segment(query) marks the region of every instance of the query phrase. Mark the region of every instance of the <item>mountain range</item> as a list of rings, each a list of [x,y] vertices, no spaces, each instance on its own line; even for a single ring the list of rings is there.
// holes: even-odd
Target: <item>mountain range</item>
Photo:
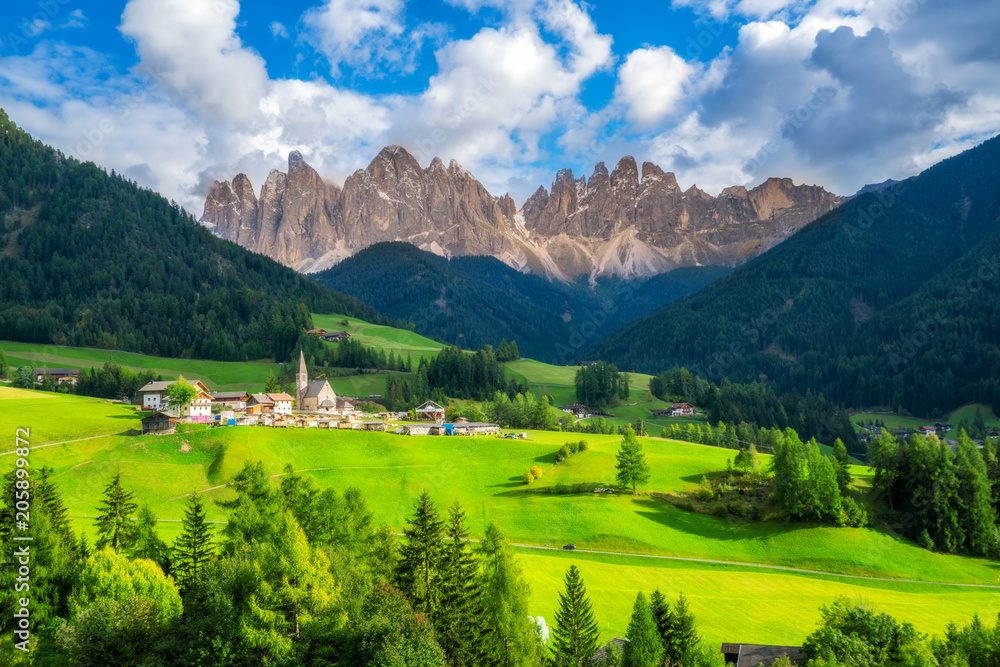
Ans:
[[[549,189],[540,186],[519,210],[510,196],[496,197],[454,160],[447,167],[437,157],[425,169],[401,146],[384,148],[367,167],[351,174],[341,187],[324,180],[296,151],[289,155],[287,172],[272,170],[257,195],[247,175],[239,174],[230,181],[215,181],[207,196],[201,221],[221,236],[307,274],[326,269],[365,248],[381,241],[403,241],[445,257],[476,255],[491,256],[516,269],[569,283],[584,275],[594,282],[598,277],[644,278],[686,266],[714,265],[735,266],[771,248],[840,203],[841,199],[818,186],[794,185],[791,179],[770,178],[756,188],[729,187],[714,198],[695,186],[682,191],[674,175],[647,161],[640,170],[634,158],[624,156],[610,174],[603,163],[597,164],[590,178],[576,178],[570,170],[560,171]]]

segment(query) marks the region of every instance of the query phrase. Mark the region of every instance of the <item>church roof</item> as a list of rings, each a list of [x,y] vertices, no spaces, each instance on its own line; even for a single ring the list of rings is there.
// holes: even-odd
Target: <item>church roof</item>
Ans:
[[[309,383],[305,388],[303,392],[303,398],[318,397],[325,386],[329,388],[329,384],[327,380],[323,379],[324,380],[315,380]]]
[[[308,373],[305,362],[304,357],[304,352],[300,348],[300,356],[298,368],[298,373],[307,375]]]

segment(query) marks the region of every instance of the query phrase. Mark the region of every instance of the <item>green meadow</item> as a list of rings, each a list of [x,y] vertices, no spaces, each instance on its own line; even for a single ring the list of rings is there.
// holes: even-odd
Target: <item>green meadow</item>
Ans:
[[[976,411],[979,410],[986,426],[1000,426],[1000,420],[989,405],[972,403],[962,406],[942,418],[934,419],[900,416],[892,413],[864,412],[851,415],[851,421],[860,427],[863,423],[881,421],[891,431],[902,428],[916,429],[924,425],[931,425],[938,422],[944,422],[952,424],[955,428],[947,433],[945,437],[957,438],[959,433],[959,424],[966,419],[970,424],[974,423]]]
[[[385,350],[387,354],[392,350],[396,355],[413,356],[415,365],[419,357],[433,358],[448,345],[435,341],[413,332],[388,326],[376,325],[359,319],[337,315],[312,314],[314,327],[331,331],[347,331],[351,336],[352,340],[356,340],[366,345]]]
[[[953,587],[922,583],[887,582],[751,568],[725,563],[753,563],[902,580],[1000,586],[1000,562],[931,553],[884,531],[777,522],[749,523],[686,512],[646,494],[549,494],[557,484],[611,484],[618,437],[529,431],[529,439],[406,437],[393,434],[239,427],[220,429],[193,428],[171,436],[137,436],[137,418],[127,407],[102,401],[4,388],[0,392],[0,432],[12,435],[1,451],[10,452],[16,427],[30,426],[33,446],[76,440],[31,451],[31,466],[51,466],[77,528],[92,534],[95,508],[106,481],[118,470],[141,503],[152,505],[161,520],[161,535],[169,540],[177,534],[186,494],[198,490],[212,500],[233,497],[225,484],[246,460],[261,460],[276,479],[287,463],[314,476],[320,485],[343,489],[353,484],[362,490],[379,521],[401,531],[419,494],[426,490],[442,511],[456,499],[465,507],[473,536],[481,536],[488,520],[498,520],[515,544],[557,548],[572,542],[578,549],[622,553],[626,556],[521,548],[525,571],[533,589],[533,612],[552,619],[561,578],[571,562],[581,567],[606,637],[622,636],[636,591],[660,588],[672,596],[682,591],[690,598],[705,636],[712,641],[799,643],[815,624],[818,608],[840,594],[862,598],[930,632],[942,632],[946,621],[963,622],[976,612],[988,617],[1000,612],[1000,589]],[[644,447],[653,472],[649,491],[687,491],[696,488],[702,476],[721,472],[731,451],[647,437]],[[587,439],[590,448],[555,465],[555,451],[567,440]],[[544,468],[544,476],[528,487],[519,478],[532,464]],[[223,521],[223,509],[209,502],[209,519]],[[703,559],[720,563],[663,560],[651,556]],[[0,457],[0,468],[13,462],[9,453]],[[733,618],[739,616],[738,637],[733,638]],[[861,484],[869,471],[854,468]]]

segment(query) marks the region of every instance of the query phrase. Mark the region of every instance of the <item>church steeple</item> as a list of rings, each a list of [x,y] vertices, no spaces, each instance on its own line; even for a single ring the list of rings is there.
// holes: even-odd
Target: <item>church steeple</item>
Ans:
[[[300,356],[298,370],[295,377],[296,387],[296,408],[302,409],[304,393],[309,382],[308,374],[303,351],[300,347]]]

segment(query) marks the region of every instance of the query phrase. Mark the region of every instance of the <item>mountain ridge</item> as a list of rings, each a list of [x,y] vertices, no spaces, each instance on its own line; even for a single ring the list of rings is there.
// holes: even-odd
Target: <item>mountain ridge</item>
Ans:
[[[751,189],[736,185],[713,197],[693,186],[681,192],[674,174],[646,161],[641,169],[630,155],[622,158],[611,173],[599,162],[589,180],[562,169],[548,189],[541,185],[519,210],[510,195],[494,196],[470,173],[453,160],[447,166],[437,157],[424,169],[404,147],[390,145],[379,152],[367,167],[351,174],[341,187],[324,181],[296,150],[289,155],[288,172],[272,170],[257,197],[247,176],[238,173],[231,181],[215,181],[207,195],[201,222],[220,235],[305,273],[318,272],[379,241],[403,241],[442,256],[489,255],[518,270],[568,282],[587,275],[592,282],[600,277],[645,278],[683,266],[712,265],[735,266],[781,242],[813,219],[839,205],[841,199],[818,186],[796,185],[789,179],[772,178]]]

